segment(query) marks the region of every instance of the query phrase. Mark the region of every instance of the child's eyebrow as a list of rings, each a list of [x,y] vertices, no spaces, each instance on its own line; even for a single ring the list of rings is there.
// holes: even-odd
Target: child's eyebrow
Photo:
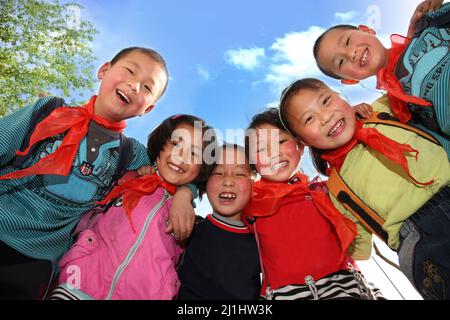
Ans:
[[[142,70],[141,66],[138,64],[132,61],[125,60],[125,62],[132,65],[136,68],[140,70]],[[155,84],[155,80],[151,77],[148,77],[147,81],[153,86]]]
[[[141,69],[140,65],[139,65],[136,63],[132,61],[127,60],[124,62],[126,62],[133,65],[135,67],[139,69]]]
[[[342,33],[339,37],[338,42],[338,46],[341,47],[343,42],[344,42],[345,33]]]
[[[322,91],[317,98],[317,102],[320,102],[322,100],[323,96],[327,95],[329,93],[326,91]]]

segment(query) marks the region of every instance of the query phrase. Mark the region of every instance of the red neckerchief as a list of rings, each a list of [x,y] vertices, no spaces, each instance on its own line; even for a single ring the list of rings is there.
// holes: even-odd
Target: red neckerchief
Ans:
[[[308,177],[298,172],[290,181],[298,180],[291,184],[284,182],[271,182],[263,178],[253,184],[252,196],[249,202],[243,211],[243,217],[249,216],[258,217],[269,216],[275,214],[279,211],[283,201],[288,196],[310,196],[320,214],[326,218],[333,226],[340,241],[341,251],[341,259],[345,258],[347,254],[347,250],[357,233],[356,225],[350,220],[344,217],[334,206],[326,193],[319,191],[315,191],[308,189]]]
[[[347,155],[354,147],[360,143],[362,143],[383,155],[388,159],[400,165],[404,171],[408,174],[409,178],[419,185],[428,185],[433,183],[433,180],[423,183],[418,181],[411,176],[406,158],[404,153],[415,153],[417,159],[419,152],[407,144],[401,144],[383,135],[376,128],[363,128],[363,121],[356,121],[355,128],[355,133],[352,139],[345,145],[339,148],[323,153],[321,157],[324,160],[330,163],[331,167],[335,167],[339,172]]]
[[[54,110],[42,121],[37,125],[30,138],[30,142],[28,148],[22,152],[17,150],[17,155],[22,156],[27,154],[32,146],[38,142],[61,133],[68,131],[57,150],[41,159],[37,163],[30,167],[10,173],[1,177],[0,180],[11,179],[15,179],[31,175],[53,174],[67,176],[70,172],[81,140],[86,136],[91,120],[110,130],[121,132],[126,126],[125,121],[117,122],[111,122],[104,118],[94,114],[94,104],[97,96],[93,96],[87,104],[81,107],[61,107]]]
[[[399,59],[409,43],[410,43],[410,39],[394,33],[391,37],[391,48],[389,49],[388,60],[386,66],[379,70],[377,74],[377,88],[386,90],[390,103],[390,107],[397,118],[403,123],[405,123],[410,120],[411,115],[406,103],[410,103],[422,106],[431,106],[431,103],[422,98],[405,94],[401,85],[395,74],[395,70]]]
[[[131,219],[131,215],[133,210],[137,205],[142,196],[150,194],[154,192],[160,186],[167,190],[172,196],[176,190],[176,186],[162,180],[162,178],[156,172],[151,175],[147,175],[129,179],[117,186],[108,194],[106,198],[97,203],[103,205],[107,204],[121,195],[123,195],[122,201],[122,205],[131,224],[134,232],[134,230]]]

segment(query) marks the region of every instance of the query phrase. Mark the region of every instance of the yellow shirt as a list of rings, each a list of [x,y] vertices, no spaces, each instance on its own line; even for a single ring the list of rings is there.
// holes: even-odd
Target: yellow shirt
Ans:
[[[360,144],[349,152],[340,171],[340,175],[353,191],[359,197],[385,220],[383,228],[388,234],[388,246],[396,250],[399,244],[399,231],[403,222],[413,214],[438,192],[445,187],[450,185],[450,166],[445,149],[421,137],[413,132],[401,128],[380,124],[369,124],[364,127],[374,127],[385,136],[400,143],[407,144],[419,152],[417,161],[414,153],[406,155],[411,176],[421,182],[433,181],[432,185],[426,186],[418,185],[411,181],[407,175],[398,164],[393,163],[377,152]],[[330,195],[332,201],[338,210],[357,224],[358,233],[349,252],[354,259],[368,259],[371,253],[372,245],[372,235],[357,222],[356,218],[339,203],[334,197]],[[390,113],[388,100],[385,96],[372,103],[374,111]]]

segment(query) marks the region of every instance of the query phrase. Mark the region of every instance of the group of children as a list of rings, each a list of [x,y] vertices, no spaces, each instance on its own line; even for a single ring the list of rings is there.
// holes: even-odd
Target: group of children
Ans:
[[[282,92],[278,108],[271,108],[254,116],[247,129],[245,147],[233,144],[218,145],[212,128],[201,119],[190,115],[175,115],[166,119],[150,134],[147,147],[121,133],[127,119],[149,112],[167,89],[168,73],[164,59],[154,50],[136,47],[124,49],[98,71],[98,78],[102,81],[98,94],[82,107],[57,106],[48,110],[54,99],[47,97],[0,120],[0,264],[0,299],[260,299],[381,299],[383,294],[366,282],[353,260],[368,259],[372,246],[372,234],[376,234],[398,253],[400,268],[425,299],[449,299],[450,263],[450,188],[449,71],[450,5],[433,0],[418,5],[410,38],[393,37],[392,49],[385,49],[369,28],[344,25],[332,27],[319,37],[314,48],[317,63],[324,73],[348,84],[376,74],[378,86],[388,93],[370,105],[362,104],[354,107],[320,80],[308,78],[295,81]],[[305,146],[310,148],[314,165],[320,173],[330,177],[326,186],[313,183],[298,170]],[[206,192],[213,212],[204,219],[196,219],[191,201]],[[205,151],[210,151],[214,161],[205,161]]]

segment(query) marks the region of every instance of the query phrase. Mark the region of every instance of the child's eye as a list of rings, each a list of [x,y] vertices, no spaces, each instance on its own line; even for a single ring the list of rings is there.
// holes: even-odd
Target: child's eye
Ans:
[[[339,62],[339,70],[341,68],[344,62],[344,59],[341,59]]]
[[[125,68],[130,74],[134,74],[133,70],[130,69],[126,67]]]
[[[213,175],[217,176],[221,176],[224,174],[220,172],[214,172]]]
[[[286,142],[288,140],[286,139],[280,139],[279,144],[282,144]]]
[[[329,104],[328,103],[330,99],[330,96],[326,96],[328,97],[324,98],[323,103],[323,105]]]
[[[148,93],[153,94],[149,86],[145,85],[144,87]]]
[[[310,123],[313,119],[313,117],[312,116],[308,116],[305,120],[305,124],[306,124]]]
[[[350,37],[348,37],[346,42],[346,46],[348,46],[349,45]]]
[[[238,172],[237,171],[236,176],[242,177],[246,177],[249,175],[245,172],[240,171],[242,172]]]

